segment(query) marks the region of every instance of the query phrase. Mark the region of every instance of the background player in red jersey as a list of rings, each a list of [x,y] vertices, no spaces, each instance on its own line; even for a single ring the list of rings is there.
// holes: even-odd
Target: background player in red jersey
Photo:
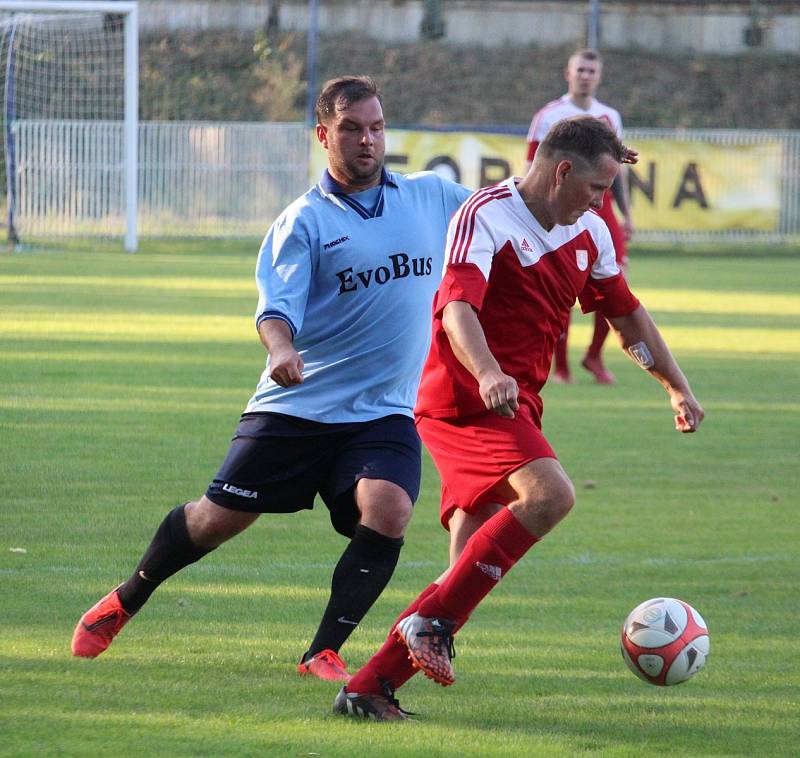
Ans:
[[[590,115],[605,121],[616,133],[618,137],[622,137],[622,121],[618,111],[594,98],[602,76],[602,58],[596,50],[584,49],[576,52],[570,57],[564,74],[568,85],[568,93],[547,104],[534,115],[528,133],[528,168],[533,159],[538,145],[553,125],[559,120],[580,115]],[[616,177],[610,192],[604,195],[602,207],[597,210],[609,228],[616,253],[618,263],[623,270],[627,263],[627,242],[634,232],[629,208],[628,185],[622,170]],[[601,384],[613,384],[615,379],[602,362],[602,348],[609,331],[608,323],[601,313],[596,313],[592,339],[581,364]],[[555,350],[552,381],[559,383],[571,383],[572,379],[568,360],[567,349],[569,314],[563,332]],[[612,193],[623,218],[621,227],[613,209],[611,198]]]
[[[434,302],[433,341],[423,372],[416,407],[417,427],[436,464],[442,479],[441,523],[450,531],[450,568],[402,613],[383,646],[337,695],[333,712],[382,720],[407,719],[393,693],[419,669],[442,685],[453,684],[452,638],[479,603],[526,552],[566,516],[574,503],[574,488],[541,430],[541,388],[546,383],[553,351],[565,317],[578,298],[584,312],[599,310],[611,323],[626,353],[666,388],[678,432],[696,432],[705,414],[650,316],[629,289],[617,263],[608,228],[594,213],[618,172],[620,163],[631,157],[610,127],[591,116],[558,121],[542,142],[528,174],[475,192],[462,206],[449,225],[445,274]]]

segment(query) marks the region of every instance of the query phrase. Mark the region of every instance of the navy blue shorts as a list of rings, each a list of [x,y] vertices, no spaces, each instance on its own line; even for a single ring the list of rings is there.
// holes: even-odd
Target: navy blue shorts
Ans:
[[[354,494],[355,485],[362,478],[387,480],[403,488],[413,503],[419,494],[421,471],[421,444],[412,419],[402,415],[394,415],[367,422],[326,424],[274,413],[249,413],[242,416],[223,464],[205,494],[216,505],[235,510],[262,513],[288,513],[311,508],[318,493],[329,510],[333,527],[344,536],[351,536],[359,520]]]

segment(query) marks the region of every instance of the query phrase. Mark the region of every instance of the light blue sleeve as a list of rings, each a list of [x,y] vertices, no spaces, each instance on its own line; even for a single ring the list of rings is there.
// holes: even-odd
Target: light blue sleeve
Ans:
[[[266,318],[276,318],[288,323],[294,338],[302,327],[310,287],[314,242],[299,217],[287,211],[276,220],[266,235],[259,252],[256,267],[256,281],[259,297],[256,313],[256,329]]]
[[[442,188],[445,207],[448,217],[448,221],[466,199],[472,194],[472,190],[469,189],[460,184],[450,181],[442,180]]]

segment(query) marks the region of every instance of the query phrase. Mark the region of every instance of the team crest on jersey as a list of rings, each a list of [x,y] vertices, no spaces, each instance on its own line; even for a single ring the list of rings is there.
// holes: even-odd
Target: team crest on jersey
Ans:
[[[582,249],[576,249],[575,253],[576,257],[576,263],[579,270],[583,271],[587,268],[589,259],[589,255],[588,250]]]

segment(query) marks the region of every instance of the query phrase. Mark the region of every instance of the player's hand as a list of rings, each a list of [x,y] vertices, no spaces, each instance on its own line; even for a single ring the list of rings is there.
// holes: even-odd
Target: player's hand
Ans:
[[[304,363],[298,352],[293,347],[287,346],[273,351],[270,355],[270,377],[278,384],[283,387],[289,387],[303,382],[303,377],[302,372],[304,367]]]
[[[624,150],[621,162],[628,164],[634,164],[638,163],[639,154],[638,151],[625,145],[623,145]]]
[[[704,410],[697,401],[691,394],[675,393],[671,399],[671,404],[675,413],[675,426],[676,430],[682,433],[691,433],[696,432],[704,418]]]
[[[487,409],[502,417],[515,418],[515,412],[519,407],[518,399],[519,389],[515,379],[499,370],[494,370],[482,376],[479,383],[479,393]]]

